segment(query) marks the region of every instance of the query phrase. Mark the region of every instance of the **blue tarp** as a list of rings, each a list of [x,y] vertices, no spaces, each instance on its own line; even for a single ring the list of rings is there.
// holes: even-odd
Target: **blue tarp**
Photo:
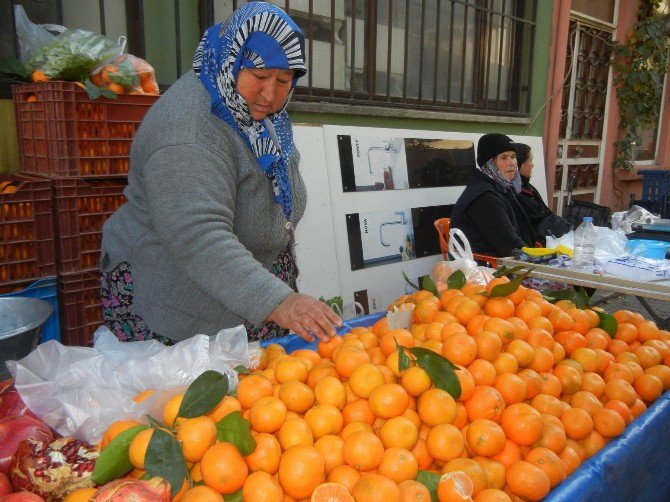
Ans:
[[[565,481],[552,490],[545,501],[550,502],[619,502],[664,502],[670,500],[670,462],[668,458],[670,451],[670,393],[666,393],[656,401],[641,415],[628,426],[622,435],[609,443],[598,453],[586,461]]]
[[[568,478],[552,490],[544,501],[549,502],[663,502],[670,501],[670,412],[670,391],[651,405],[648,410],[629,425],[622,436],[610,442],[598,453],[586,461]],[[286,337],[260,342],[263,346],[273,343],[279,343],[285,347],[287,353],[303,348],[316,349],[316,342],[307,343],[295,334]],[[369,326],[382,317],[383,313],[363,316],[346,321],[343,327],[337,331],[342,335],[357,326]]]
[[[316,350],[317,345],[317,341],[307,342],[296,334],[283,337],[261,341],[261,346],[265,347],[270,344],[281,344],[288,354],[299,349],[307,349]],[[342,336],[353,328],[359,326],[370,326],[380,319],[385,316],[386,312],[361,316],[351,319],[343,321],[343,326],[337,329],[337,333]]]

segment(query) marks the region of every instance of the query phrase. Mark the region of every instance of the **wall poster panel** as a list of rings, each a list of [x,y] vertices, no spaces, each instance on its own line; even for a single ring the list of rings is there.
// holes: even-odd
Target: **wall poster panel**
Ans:
[[[435,264],[442,259],[434,223],[436,219],[450,216],[453,205],[461,194],[475,165],[476,143],[483,133],[470,133],[392,129],[328,125],[295,125],[294,130],[295,143],[301,154],[300,168],[307,190],[308,204],[305,215],[297,227],[295,252],[300,272],[298,279],[299,290],[317,297],[341,296],[349,317],[356,314],[354,302],[360,303],[365,313],[384,312],[396,298],[412,291],[401,274],[420,284],[420,277],[430,274]],[[515,141],[526,143],[533,148],[535,165],[532,182],[542,195],[546,194],[542,139],[538,137],[513,137]]]

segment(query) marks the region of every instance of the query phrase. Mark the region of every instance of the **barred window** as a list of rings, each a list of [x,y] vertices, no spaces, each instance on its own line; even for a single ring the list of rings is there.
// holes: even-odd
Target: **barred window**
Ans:
[[[291,15],[305,32],[308,73],[301,81],[294,97],[294,101],[413,109],[528,117],[537,0],[271,0]],[[25,3],[29,16],[36,22],[53,22],[100,32],[113,39],[121,35],[127,36],[129,52],[145,58],[155,67],[159,83],[164,89],[190,68],[193,51],[206,28],[227,18],[245,0],[140,0],[81,2],[74,0],[42,0]],[[17,53],[15,38],[10,48],[0,40],[2,52]],[[14,33],[10,16],[0,23]]]
[[[285,9],[303,29],[306,39],[308,76],[302,80],[294,98],[301,101],[329,102],[348,104],[371,104],[378,106],[524,116],[528,114],[533,39],[535,22],[536,0],[273,0],[275,4]],[[225,19],[241,2],[230,0],[210,0],[213,22]]]

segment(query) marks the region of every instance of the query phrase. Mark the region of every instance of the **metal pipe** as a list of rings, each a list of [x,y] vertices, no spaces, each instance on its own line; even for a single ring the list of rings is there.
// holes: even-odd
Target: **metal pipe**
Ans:
[[[398,153],[399,150],[395,147],[394,147],[392,142],[387,140],[383,140],[384,146],[380,147],[376,146],[369,147],[367,153],[368,163],[369,169],[369,173],[373,175],[372,164],[370,156],[372,151],[383,151],[389,153]]]
[[[380,238],[380,243],[385,247],[390,247],[390,244],[385,242],[383,236],[383,227],[388,226],[396,225],[398,224],[402,225],[406,225],[405,211],[398,211],[394,213],[400,217],[399,221],[389,222],[385,222],[381,224],[379,228]]]

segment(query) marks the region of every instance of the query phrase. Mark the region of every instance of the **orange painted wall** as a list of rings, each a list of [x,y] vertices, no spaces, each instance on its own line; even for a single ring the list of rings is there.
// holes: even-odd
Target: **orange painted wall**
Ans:
[[[565,69],[571,0],[554,1],[553,9],[552,38],[550,50],[549,77],[547,83],[547,98],[551,97],[547,107],[544,126],[545,163],[548,194],[553,193],[554,173],[553,167],[556,163],[562,92],[562,83],[565,76]],[[603,176],[599,203],[608,206],[614,210],[620,210],[628,207],[630,193],[634,193],[636,198],[641,197],[642,177],[625,173],[625,177],[615,175],[613,167],[614,147],[619,119],[619,112],[615,88],[613,87],[609,99],[610,107],[605,127],[606,139],[603,160]],[[665,94],[665,106],[660,124],[661,130],[656,164],[642,166],[638,169],[649,169],[670,168],[670,142],[662,139],[670,137],[670,85],[666,85]],[[629,32],[637,20],[638,1],[621,0],[618,5],[616,39],[621,42],[625,41]]]

